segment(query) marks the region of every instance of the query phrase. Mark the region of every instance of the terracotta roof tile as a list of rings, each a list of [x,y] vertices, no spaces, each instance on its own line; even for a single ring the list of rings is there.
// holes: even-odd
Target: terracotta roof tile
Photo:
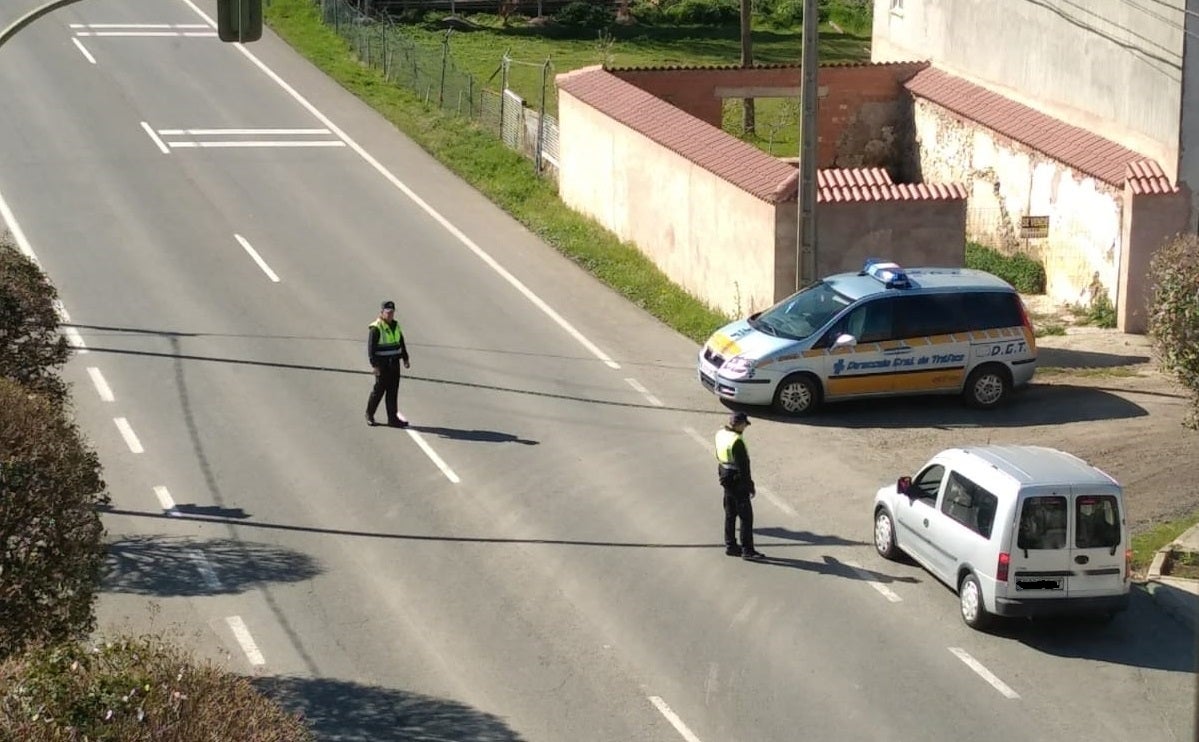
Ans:
[[[862,168],[858,169],[829,168],[817,170],[817,203],[877,201],[897,201],[966,200],[969,193],[963,184],[894,184],[886,170],[879,168]],[[779,187],[779,201],[797,198],[798,182],[798,170],[789,179]]]
[[[927,67],[903,84],[914,94],[1061,162],[1071,168],[1109,184],[1118,186],[1123,184],[1130,164],[1148,162],[1143,155],[1085,129],[1068,124],[964,79],[956,77],[934,67]]]
[[[776,203],[797,198],[798,172],[796,168],[636,87],[597,65],[558,75],[556,79],[560,89],[718,176],[763,200]],[[886,170],[879,168],[846,169],[830,168],[818,170],[817,202],[966,199],[968,192],[963,184],[894,184]]]
[[[795,172],[793,167],[650,94],[596,65],[556,76],[560,89],[720,177],[765,201],[776,202],[779,185]]]
[[[739,70],[744,69],[738,64],[727,64],[725,65],[669,65],[647,66],[630,66],[606,65],[602,68],[615,73],[624,72],[671,71],[715,70]],[[859,61],[820,62],[820,67],[902,67],[906,66],[921,67],[927,66],[929,62],[921,61],[895,61],[881,62]],[[752,69],[794,69],[798,71],[802,69],[801,65],[786,63],[755,63]]]
[[[1129,163],[1127,169],[1127,182],[1134,194],[1162,194],[1177,193],[1180,189],[1172,183],[1158,164],[1150,160],[1142,160],[1135,162]]]

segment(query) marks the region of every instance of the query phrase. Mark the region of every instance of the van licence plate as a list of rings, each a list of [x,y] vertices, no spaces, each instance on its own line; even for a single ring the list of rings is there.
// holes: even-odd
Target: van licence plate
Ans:
[[[1028,577],[1026,578],[1016,578],[1016,585],[1017,590],[1062,590],[1062,578],[1058,577]]]

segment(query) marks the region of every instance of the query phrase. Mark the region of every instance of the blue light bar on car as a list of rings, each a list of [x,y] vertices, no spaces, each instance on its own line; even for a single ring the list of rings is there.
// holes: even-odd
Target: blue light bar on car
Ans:
[[[866,262],[862,273],[881,281],[887,288],[909,288],[911,284],[907,275],[897,263],[870,258]]]

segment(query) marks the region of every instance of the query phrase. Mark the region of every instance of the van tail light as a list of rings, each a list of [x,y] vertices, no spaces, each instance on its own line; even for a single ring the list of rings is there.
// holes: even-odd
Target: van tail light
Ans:
[[[1000,553],[998,557],[996,571],[996,580],[1000,582],[1007,582],[1009,577],[1010,557],[1010,553]]]
[[[1131,579],[1131,566],[1133,555],[1133,551],[1130,549],[1126,549],[1125,554],[1125,564],[1123,578],[1126,583]]]

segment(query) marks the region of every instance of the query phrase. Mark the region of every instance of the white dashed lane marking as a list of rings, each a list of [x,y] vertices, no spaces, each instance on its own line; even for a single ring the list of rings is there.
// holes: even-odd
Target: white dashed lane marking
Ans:
[[[245,654],[251,665],[260,666],[265,664],[265,660],[244,622],[240,616],[230,616],[225,619],[233,633],[235,638]]]
[[[1004,696],[1010,699],[1018,699],[1020,696],[962,648],[954,647],[949,647],[949,651],[952,653]]]
[[[135,454],[139,454],[145,452],[139,440],[126,418],[122,417],[114,418],[114,422],[130,450]]]

